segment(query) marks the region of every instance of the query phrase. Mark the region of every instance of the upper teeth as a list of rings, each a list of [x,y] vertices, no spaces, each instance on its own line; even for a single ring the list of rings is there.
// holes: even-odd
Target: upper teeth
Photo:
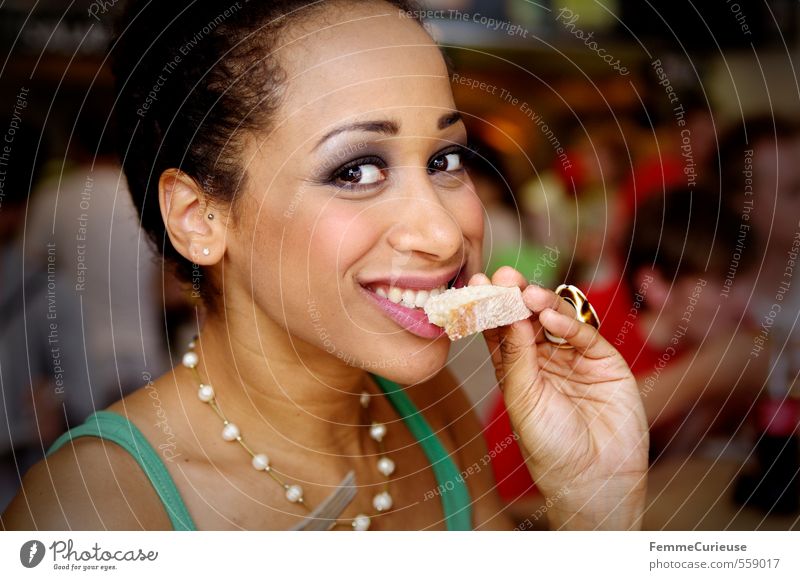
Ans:
[[[415,290],[403,288],[378,286],[375,289],[376,294],[382,297],[387,298],[394,303],[402,305],[409,308],[423,308],[428,299],[439,294],[447,289],[446,285],[441,286],[430,290]]]

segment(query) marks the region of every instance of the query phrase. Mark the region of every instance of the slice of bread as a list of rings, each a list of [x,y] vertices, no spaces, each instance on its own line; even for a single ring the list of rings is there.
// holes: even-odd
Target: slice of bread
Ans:
[[[532,313],[525,305],[519,288],[488,285],[479,285],[448,290],[428,300],[423,309],[432,324],[443,327],[449,338],[453,341],[484,330],[506,325],[529,317]]]

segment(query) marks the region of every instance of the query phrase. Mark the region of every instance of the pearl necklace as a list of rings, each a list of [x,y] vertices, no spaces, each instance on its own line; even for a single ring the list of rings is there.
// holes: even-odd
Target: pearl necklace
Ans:
[[[309,512],[313,511],[305,501],[303,488],[297,484],[289,484],[276,474],[266,453],[255,453],[244,440],[237,425],[228,420],[216,402],[216,395],[212,385],[203,382],[198,370],[199,356],[194,350],[196,346],[196,338],[189,343],[189,349],[182,357],[182,365],[193,371],[199,385],[197,394],[199,399],[210,406],[223,422],[222,439],[231,442],[236,441],[251,457],[251,464],[254,469],[268,474],[273,480],[283,487],[285,497],[289,502],[302,505]],[[370,437],[377,442],[380,454],[377,464],[377,469],[386,479],[383,484],[382,490],[373,497],[373,507],[379,513],[391,509],[393,501],[389,491],[388,478],[395,470],[395,462],[386,456],[384,439],[387,431],[385,424],[372,421],[369,430]],[[369,529],[372,517],[364,513],[360,513],[348,521],[354,531],[365,531]],[[367,391],[362,391],[359,402],[364,409],[369,409],[370,396]]]

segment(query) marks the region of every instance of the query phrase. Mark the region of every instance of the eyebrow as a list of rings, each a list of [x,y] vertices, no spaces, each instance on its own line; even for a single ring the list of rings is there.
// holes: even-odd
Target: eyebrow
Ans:
[[[314,147],[314,150],[318,149],[323,143],[335,136],[345,132],[359,131],[362,132],[372,132],[387,135],[396,135],[399,131],[399,123],[389,120],[382,121],[369,121],[357,122],[341,126],[333,129],[324,135],[317,143]],[[453,125],[462,119],[462,115],[457,111],[451,111],[439,118],[437,122],[437,129],[443,130]]]

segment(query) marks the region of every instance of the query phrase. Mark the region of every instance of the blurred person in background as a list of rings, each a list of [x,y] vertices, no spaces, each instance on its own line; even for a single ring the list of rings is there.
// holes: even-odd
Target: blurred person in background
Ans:
[[[624,180],[619,194],[621,207],[618,215],[624,225],[632,220],[637,207],[653,196],[661,196],[668,190],[694,186],[705,177],[705,182],[716,171],[713,164],[717,143],[717,132],[709,104],[702,94],[691,92],[681,96],[679,105],[683,111],[680,119],[684,124],[677,123],[675,111],[671,108],[664,110],[660,94],[648,96],[649,105],[641,110],[641,117],[631,153],[635,155],[632,169]]]
[[[731,293],[747,301],[753,323],[760,327],[766,321],[770,329],[763,337],[764,341],[797,343],[795,336],[800,330],[797,318],[800,311],[800,283],[797,279],[796,260],[800,241],[800,124],[787,119],[770,116],[757,116],[747,119],[727,131],[720,144],[720,159],[724,189],[731,209],[742,216],[742,220],[751,226],[752,235],[742,241],[760,257],[758,267],[737,278],[731,286]],[[785,382],[787,369],[783,366],[781,380]],[[769,315],[776,303],[780,306],[773,316]]]
[[[25,240],[25,218],[30,192],[34,189],[47,154],[38,144],[42,135],[39,127],[22,114],[19,126],[5,134],[0,162],[0,510],[4,509],[19,487],[21,476],[30,466],[44,456],[44,448],[51,443],[65,425],[60,405],[62,391],[57,386],[59,362],[48,342],[50,330],[47,318],[48,282],[46,266],[35,268],[25,267],[23,248]],[[10,113],[2,119],[11,118]]]
[[[66,300],[75,305],[75,311],[59,308],[59,335],[63,366],[68,379],[65,394],[66,413],[69,426],[81,423],[90,414],[140,386],[144,377],[157,375],[169,368],[162,319],[161,268],[152,247],[141,233],[138,217],[117,159],[111,129],[109,105],[90,99],[78,115],[64,165],[42,184],[29,211],[26,241],[26,259],[33,265],[45,264],[47,247],[56,249],[55,274],[59,300]]]
[[[729,193],[729,204],[751,228],[752,235],[741,242],[759,256],[758,267],[738,274],[731,282],[730,296],[748,302],[748,311],[756,334],[751,344],[750,359],[768,366],[769,376],[757,405],[753,420],[755,452],[746,471],[737,484],[736,497],[740,503],[757,506],[768,512],[795,513],[800,509],[800,448],[797,431],[800,420],[800,320],[800,281],[797,276],[800,250],[800,125],[788,119],[765,115],[745,119],[727,132],[719,146],[723,188]]]
[[[705,189],[683,187],[646,200],[637,212],[622,250],[625,255],[625,276],[620,288],[594,293],[594,298],[605,313],[602,331],[632,366],[638,381],[651,429],[651,457],[657,458],[668,453],[688,454],[694,452],[701,439],[714,432],[712,425],[732,424],[737,429],[766,377],[764,366],[746,362],[753,340],[753,329],[746,315],[746,303],[738,296],[725,298],[733,267],[743,275],[754,265],[756,255],[740,245],[747,227],[719,196]]]
[[[568,194],[574,200],[569,214],[558,215],[555,219],[571,220],[574,252],[570,266],[570,279],[581,285],[590,288],[619,277],[614,245],[620,233],[620,223],[615,217],[622,180],[630,173],[631,158],[630,145],[625,141],[619,121],[604,118],[583,123],[568,148],[571,165],[568,169],[561,167],[561,176]]]

